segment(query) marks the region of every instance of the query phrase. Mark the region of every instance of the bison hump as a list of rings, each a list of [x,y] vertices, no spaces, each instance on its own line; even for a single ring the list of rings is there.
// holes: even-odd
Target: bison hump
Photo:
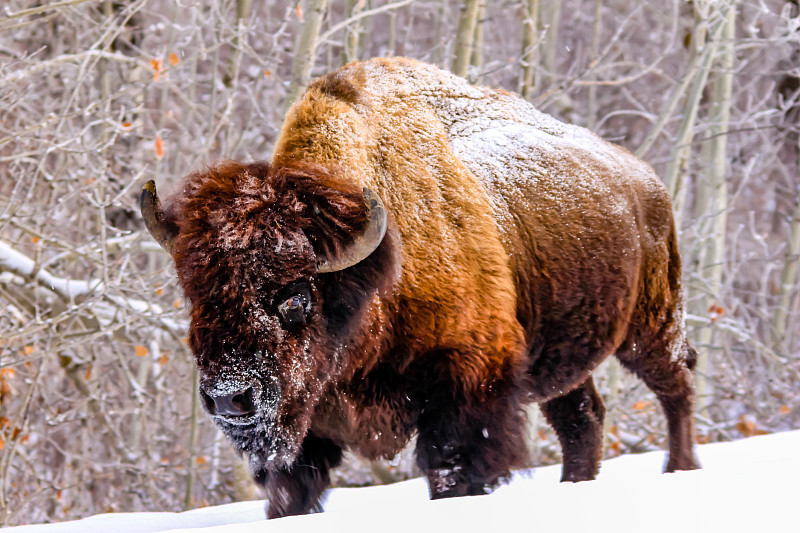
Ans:
[[[352,105],[363,103],[363,93],[362,88],[365,82],[365,76],[363,68],[359,65],[354,65],[353,68],[337,71],[323,76],[308,86],[310,90],[317,90],[323,94]]]

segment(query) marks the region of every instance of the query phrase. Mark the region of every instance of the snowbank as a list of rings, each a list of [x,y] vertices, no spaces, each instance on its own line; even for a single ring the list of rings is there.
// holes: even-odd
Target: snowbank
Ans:
[[[263,501],[242,502],[179,513],[123,513],[100,515],[73,522],[9,528],[8,533],[133,533],[158,532],[231,533],[331,531],[366,532],[474,531],[533,530],[542,532],[587,530],[606,531],[714,531],[800,531],[800,492],[793,482],[800,478],[800,430],[732,442],[705,445],[697,448],[703,470],[660,475],[665,455],[661,452],[625,456],[603,462],[597,481],[559,484],[560,465],[517,473],[511,483],[486,496],[428,501],[426,482],[420,478],[388,486],[329,490],[323,514],[263,521]]]

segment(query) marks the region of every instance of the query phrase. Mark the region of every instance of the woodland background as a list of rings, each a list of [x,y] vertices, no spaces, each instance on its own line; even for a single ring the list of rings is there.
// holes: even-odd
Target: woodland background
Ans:
[[[258,496],[242,464],[198,406],[193,362],[184,342],[187,315],[169,258],[145,233],[136,203],[143,181],[154,176],[165,190],[182,175],[222,156],[247,160],[268,158],[288,104],[308,80],[353,59],[400,54],[438,64],[479,83],[520,92],[544,112],[587,127],[650,161],[674,195],[685,267],[691,337],[702,355],[698,371],[697,439],[702,443],[800,427],[800,290],[798,286],[800,243],[800,8],[795,0],[414,0],[304,0],[292,2],[239,0],[5,0],[0,8],[0,525],[61,520],[109,511],[176,510]],[[664,445],[665,425],[654,399],[642,384],[609,361],[595,377],[609,407],[606,456],[657,449]],[[335,479],[338,485],[388,482],[415,474],[408,452],[391,462],[371,465],[351,458]],[[559,462],[559,447],[534,407],[528,418],[534,465]]]

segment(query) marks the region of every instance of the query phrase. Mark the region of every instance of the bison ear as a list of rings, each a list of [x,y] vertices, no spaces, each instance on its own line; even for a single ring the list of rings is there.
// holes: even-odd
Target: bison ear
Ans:
[[[361,232],[355,236],[352,243],[337,254],[335,258],[317,257],[317,271],[321,273],[328,273],[340,271],[353,266],[364,260],[374,252],[383,240],[387,227],[387,213],[384,205],[379,196],[371,189],[364,187],[363,192],[363,199],[366,205],[366,221]]]
[[[178,229],[175,223],[164,216],[157,193],[154,180],[149,180],[144,186],[140,196],[140,210],[147,229],[157,243],[158,242],[168,253],[173,254],[175,236],[177,236]]]

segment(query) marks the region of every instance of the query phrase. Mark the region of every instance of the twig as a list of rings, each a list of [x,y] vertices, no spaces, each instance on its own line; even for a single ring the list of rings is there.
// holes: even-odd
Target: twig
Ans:
[[[0,20],[0,24],[12,19],[42,13],[46,11],[68,6],[72,6],[91,1],[100,1],[98,0],[64,0],[50,4],[22,10],[15,13],[10,13],[4,18]]]
[[[349,17],[332,26],[325,32],[321,34],[318,40],[320,42],[326,41],[334,35],[338,31],[355,22],[367,17],[380,13],[400,8],[411,3],[416,0],[401,0],[396,2],[377,7],[366,11],[361,11],[356,14]]]

